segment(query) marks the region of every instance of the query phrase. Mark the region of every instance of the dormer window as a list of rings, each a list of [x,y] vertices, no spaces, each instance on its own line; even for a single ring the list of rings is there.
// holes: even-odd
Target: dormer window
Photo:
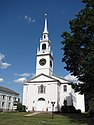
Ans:
[[[42,44],[42,50],[46,49],[46,44],[44,44],[46,43]]]

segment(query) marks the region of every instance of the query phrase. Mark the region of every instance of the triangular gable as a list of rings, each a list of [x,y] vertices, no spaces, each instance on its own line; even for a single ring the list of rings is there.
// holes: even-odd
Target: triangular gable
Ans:
[[[27,83],[38,82],[53,82],[58,81],[58,82],[60,81],[50,76],[44,74],[40,74],[27,81]]]

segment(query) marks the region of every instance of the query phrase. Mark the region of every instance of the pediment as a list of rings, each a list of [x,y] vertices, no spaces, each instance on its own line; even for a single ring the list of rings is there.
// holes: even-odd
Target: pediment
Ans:
[[[58,80],[50,76],[48,76],[44,74],[39,74],[41,75],[36,76],[31,79],[27,81],[27,83],[38,82],[54,82],[58,81]]]

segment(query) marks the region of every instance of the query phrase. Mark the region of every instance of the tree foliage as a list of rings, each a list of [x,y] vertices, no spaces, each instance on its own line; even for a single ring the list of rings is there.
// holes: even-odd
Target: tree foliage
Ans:
[[[26,106],[22,105],[22,103],[18,103],[17,106],[17,111],[21,112],[25,112]]]
[[[74,19],[69,21],[71,32],[63,32],[62,35],[63,39],[62,43],[63,45],[62,49],[64,50],[64,55],[62,61],[66,63],[65,69],[69,71],[72,75],[77,76],[78,79],[83,82],[83,84],[79,84],[78,87],[78,91],[83,94],[83,92],[86,96],[86,98],[88,101],[89,108],[91,107],[90,102],[92,99],[94,103],[94,0],[82,0],[83,3],[85,3],[85,5],[84,9],[80,10]]]

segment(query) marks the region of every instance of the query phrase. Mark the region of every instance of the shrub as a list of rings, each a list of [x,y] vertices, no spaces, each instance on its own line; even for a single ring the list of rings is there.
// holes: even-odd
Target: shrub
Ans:
[[[73,106],[62,106],[61,108],[61,112],[64,113],[75,113],[76,111],[75,107]]]
[[[94,109],[90,108],[88,112],[88,116],[90,117],[94,117]]]
[[[69,113],[75,113],[76,111],[75,107],[73,106],[68,106],[69,110]]]
[[[68,107],[69,106],[62,106],[61,108],[61,112],[64,113],[68,113],[69,112]]]
[[[26,110],[26,106],[25,106],[20,103],[18,103],[17,106],[17,111],[21,112],[25,112]]]
[[[79,109],[75,111],[77,114],[81,114],[81,110]]]

